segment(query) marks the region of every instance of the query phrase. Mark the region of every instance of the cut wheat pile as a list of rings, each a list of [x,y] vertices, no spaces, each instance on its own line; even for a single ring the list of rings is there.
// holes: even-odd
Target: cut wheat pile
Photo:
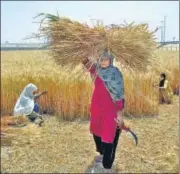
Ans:
[[[29,119],[25,116],[5,116],[1,117],[1,140],[2,146],[5,145],[11,145],[12,141],[13,140],[18,137],[21,138],[23,137],[19,136],[22,135],[22,132],[20,128],[29,124]],[[26,134],[23,135],[26,137]],[[20,133],[21,131],[21,134]]]
[[[53,56],[57,63],[63,66],[67,65],[69,67],[75,66],[79,64],[81,60],[87,56],[91,57],[93,62],[97,59],[102,51],[106,49],[112,53],[115,57],[116,61],[120,62],[123,66],[137,70],[144,70],[148,66],[154,65],[156,61],[156,57],[152,55],[156,45],[154,34],[157,31],[150,32],[147,24],[140,24],[138,25],[133,23],[129,24],[119,25],[109,25],[111,26],[98,25],[91,27],[86,24],[71,20],[67,18],[61,18],[58,16],[53,16],[55,15],[41,13],[36,17],[44,17],[40,24],[40,32],[34,37],[45,37],[49,41]],[[43,22],[47,20],[47,23]]]

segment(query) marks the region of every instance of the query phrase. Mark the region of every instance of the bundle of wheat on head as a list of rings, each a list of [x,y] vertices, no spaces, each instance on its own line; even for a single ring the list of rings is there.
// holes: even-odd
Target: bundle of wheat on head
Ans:
[[[157,29],[153,32],[150,32],[147,24],[141,24],[137,25],[133,23],[130,24],[118,25],[113,24],[107,27],[103,25],[98,25],[91,27],[86,24],[71,20],[65,17],[61,18],[57,15],[58,16],[42,13],[35,17],[44,17],[40,23],[39,33],[34,36],[37,37],[45,37],[49,42],[53,57],[57,63],[63,66],[68,66],[70,67],[78,65],[87,55],[91,57],[92,61],[95,61],[104,49],[108,49],[114,56],[117,62],[119,62],[126,67],[140,71],[140,70],[144,70],[147,66],[152,66],[156,59],[153,53],[156,45],[154,33],[158,30]]]

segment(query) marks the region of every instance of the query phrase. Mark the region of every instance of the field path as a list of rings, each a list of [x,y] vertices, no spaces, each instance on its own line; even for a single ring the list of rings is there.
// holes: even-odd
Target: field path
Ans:
[[[13,140],[12,146],[8,147],[2,147],[1,159],[1,164],[2,172],[15,173],[19,173],[23,172],[30,173],[45,173],[78,172],[82,173],[88,170],[96,153],[95,152],[95,148],[92,137],[89,133],[88,122],[60,122],[54,117],[46,120],[46,124],[41,128],[32,125],[22,128],[13,128],[13,133],[17,132],[16,140]],[[137,134],[139,139],[139,145],[135,146],[133,139],[124,132],[122,134],[117,149],[117,153],[114,168],[117,172],[121,173],[146,173],[144,172],[153,173],[164,173],[178,173],[178,153],[179,147],[178,140],[179,106],[178,97],[176,97],[173,105],[159,105],[159,114],[156,118],[132,119],[127,119],[125,120]]]

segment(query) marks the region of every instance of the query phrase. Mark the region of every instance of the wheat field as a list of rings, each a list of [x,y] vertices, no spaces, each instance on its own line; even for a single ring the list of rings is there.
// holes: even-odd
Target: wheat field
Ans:
[[[1,115],[11,115],[16,101],[19,95],[23,89],[28,83],[32,83],[36,84],[40,91],[44,90],[48,90],[48,95],[41,98],[40,103],[42,112],[59,116],[59,118],[64,120],[87,119],[89,114],[89,108],[93,86],[88,73],[81,64],[74,70],[70,71],[56,65],[56,64],[52,58],[49,51],[12,51],[6,52],[1,51],[1,66],[2,70],[1,75],[2,92],[1,99]],[[152,86],[153,84],[158,83],[159,74],[161,70],[154,70],[143,74],[137,73],[132,73],[125,69],[121,71],[124,75],[126,103],[125,114],[132,117],[155,116],[158,114],[158,90]],[[173,90],[176,90],[178,82],[178,75],[179,71],[178,66],[178,52],[157,52],[158,57],[162,60],[161,64],[164,69],[170,71],[169,77]],[[165,62],[164,59],[168,59]]]

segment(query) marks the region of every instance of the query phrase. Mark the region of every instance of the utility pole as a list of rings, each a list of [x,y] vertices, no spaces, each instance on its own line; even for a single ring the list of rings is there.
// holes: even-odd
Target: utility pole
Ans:
[[[165,36],[166,32],[166,16],[164,16],[164,43],[166,41],[165,38],[166,34]]]
[[[161,43],[164,42],[164,38],[163,29],[164,21],[161,21],[161,27],[160,25],[161,33]]]
[[[175,37],[173,37],[173,44],[175,40]]]

